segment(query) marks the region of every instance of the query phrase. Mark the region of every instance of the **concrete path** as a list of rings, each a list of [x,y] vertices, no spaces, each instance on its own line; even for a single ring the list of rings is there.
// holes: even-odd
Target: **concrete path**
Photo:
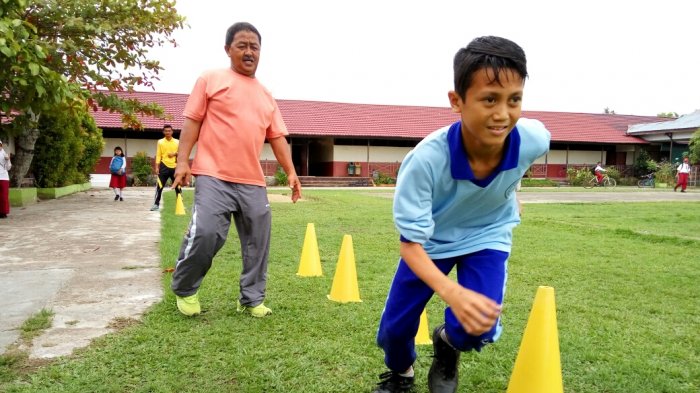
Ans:
[[[23,322],[43,308],[55,312],[52,326],[35,339],[30,348],[25,348],[33,358],[49,358],[70,354],[74,348],[87,346],[92,339],[112,331],[111,325],[119,318],[139,318],[152,305],[162,299],[161,273],[159,252],[160,228],[160,216],[158,212],[149,212],[153,195],[153,189],[127,188],[123,202],[114,201],[112,190],[93,190],[72,195],[56,200],[42,201],[24,208],[12,208],[9,217],[0,221],[0,276],[3,284],[0,288],[0,354],[18,342],[19,328]]]

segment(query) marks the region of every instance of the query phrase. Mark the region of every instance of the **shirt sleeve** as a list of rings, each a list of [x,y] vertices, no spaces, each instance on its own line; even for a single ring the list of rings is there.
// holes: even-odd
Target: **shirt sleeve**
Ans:
[[[393,210],[395,225],[401,236],[402,241],[414,242],[423,245],[431,238],[434,232],[434,225],[432,210],[433,179],[428,162],[415,155],[409,154],[401,165],[395,193]]]
[[[204,119],[207,109],[208,102],[207,93],[207,82],[204,77],[200,76],[197,80],[190,95],[187,100],[183,114],[184,117],[197,121],[201,121]]]
[[[278,106],[276,100],[273,99],[273,107],[274,107],[272,115],[271,123],[266,132],[266,139],[272,139],[288,135],[288,131],[285,124]]]

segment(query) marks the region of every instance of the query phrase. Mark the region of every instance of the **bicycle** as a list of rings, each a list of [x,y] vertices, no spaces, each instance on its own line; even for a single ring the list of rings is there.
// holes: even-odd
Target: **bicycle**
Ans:
[[[654,175],[655,174],[651,173],[641,177],[637,184],[639,188],[655,188],[655,182]]]
[[[608,175],[604,175],[603,179],[601,183],[598,183],[598,182],[596,177],[594,177],[588,181],[584,182],[583,187],[587,189],[600,186],[613,188],[616,187],[616,181],[614,178],[610,178]]]

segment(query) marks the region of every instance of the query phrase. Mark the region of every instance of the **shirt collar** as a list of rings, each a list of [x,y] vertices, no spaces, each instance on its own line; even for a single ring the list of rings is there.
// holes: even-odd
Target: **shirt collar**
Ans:
[[[505,140],[504,155],[495,171],[485,179],[476,179],[469,164],[467,153],[462,142],[461,127],[461,121],[457,121],[449,127],[447,138],[449,147],[451,164],[451,175],[456,180],[468,180],[482,187],[488,186],[493,179],[503,171],[516,168],[518,165],[520,145],[520,136],[516,125]]]

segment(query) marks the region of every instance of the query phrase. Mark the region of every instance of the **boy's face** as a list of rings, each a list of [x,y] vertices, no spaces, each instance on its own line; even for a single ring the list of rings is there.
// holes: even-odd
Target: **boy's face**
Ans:
[[[465,94],[464,100],[454,91],[450,91],[448,94],[453,111],[459,113],[461,117],[463,138],[468,149],[498,148],[504,145],[506,138],[512,130],[521,115],[521,106],[524,84],[524,80],[515,72],[509,69],[501,71],[499,75],[500,83],[493,81],[494,77],[493,71],[489,69],[481,69],[474,73],[471,84]]]
[[[245,76],[254,77],[258,64],[260,52],[260,43],[257,35],[253,32],[244,30],[236,33],[230,46],[225,46],[225,50],[230,59],[231,66],[234,71]]]
[[[173,129],[169,127],[167,127],[163,129],[163,133],[164,137],[168,140],[172,139],[173,131]]]

